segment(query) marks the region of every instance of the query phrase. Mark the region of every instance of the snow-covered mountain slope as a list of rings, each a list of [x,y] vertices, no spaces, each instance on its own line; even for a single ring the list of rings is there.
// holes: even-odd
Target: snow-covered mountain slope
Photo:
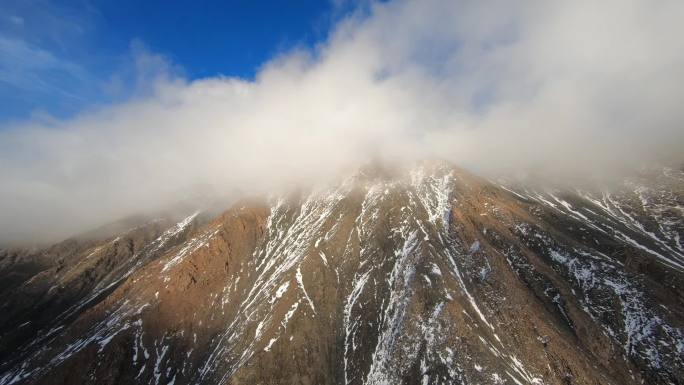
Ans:
[[[492,183],[445,164],[424,164],[404,174],[365,170],[337,186],[268,200],[241,202],[216,218],[202,221],[195,213],[176,223],[158,220],[107,240],[80,242],[28,254],[4,252],[1,273],[15,278],[3,288],[0,384],[600,384],[682,384],[684,376],[684,173],[666,169],[662,175],[631,179],[618,192],[550,191]],[[57,263],[45,259],[59,254]]]

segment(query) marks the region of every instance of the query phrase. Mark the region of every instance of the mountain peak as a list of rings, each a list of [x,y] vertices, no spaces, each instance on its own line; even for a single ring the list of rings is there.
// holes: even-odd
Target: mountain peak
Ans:
[[[3,257],[5,273],[33,270],[4,287],[0,384],[95,383],[170,383],[177,384],[300,383],[338,384],[493,383],[565,384],[569,383],[674,384],[682,375],[684,251],[681,244],[682,212],[662,210],[673,203],[654,186],[635,185],[621,193],[594,195],[569,191],[550,192],[495,184],[437,160],[402,169],[370,164],[342,185],[264,201],[243,201],[212,219],[193,214],[179,221],[158,221],[113,238],[74,244],[54,255],[52,250],[32,257]]]

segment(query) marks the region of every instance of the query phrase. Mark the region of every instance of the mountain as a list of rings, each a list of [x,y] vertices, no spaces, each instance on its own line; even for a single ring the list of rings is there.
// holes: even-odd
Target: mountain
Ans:
[[[650,171],[625,180],[621,187],[610,190],[547,189],[480,178],[448,164],[430,161],[405,172],[369,167],[333,187],[304,190],[286,196],[242,201],[217,216],[194,212],[181,219],[167,218],[144,222],[115,234],[75,238],[44,249],[0,251],[0,384],[581,384],[684,384],[684,171],[673,169]]]

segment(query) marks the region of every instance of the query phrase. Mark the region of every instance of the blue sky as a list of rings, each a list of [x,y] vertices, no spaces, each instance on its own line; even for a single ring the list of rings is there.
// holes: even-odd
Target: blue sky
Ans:
[[[219,75],[251,78],[263,63],[279,53],[298,46],[312,47],[316,42],[324,40],[332,23],[344,13],[345,9],[339,2],[315,0],[231,1],[91,0],[58,1],[44,0],[5,0],[0,18],[0,123],[19,121],[31,117],[64,118],[102,104],[124,100],[137,91],[145,72],[172,71],[190,80]]]

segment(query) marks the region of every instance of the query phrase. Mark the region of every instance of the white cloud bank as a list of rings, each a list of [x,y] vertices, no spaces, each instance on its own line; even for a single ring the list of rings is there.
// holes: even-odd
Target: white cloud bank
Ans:
[[[224,195],[234,191],[257,192],[329,176],[375,156],[395,161],[429,157],[442,157],[479,172],[530,172],[568,176],[626,168],[649,161],[682,161],[684,110],[684,2],[678,0],[526,1],[425,1],[395,1],[371,6],[371,12],[352,16],[337,25],[329,40],[312,51],[294,51],[266,63],[254,82],[230,78],[212,78],[188,82],[180,78],[161,77],[153,94],[46,126],[30,120],[0,134],[0,240],[35,239],[46,236],[62,237],[125,215],[167,205],[196,193]]]

